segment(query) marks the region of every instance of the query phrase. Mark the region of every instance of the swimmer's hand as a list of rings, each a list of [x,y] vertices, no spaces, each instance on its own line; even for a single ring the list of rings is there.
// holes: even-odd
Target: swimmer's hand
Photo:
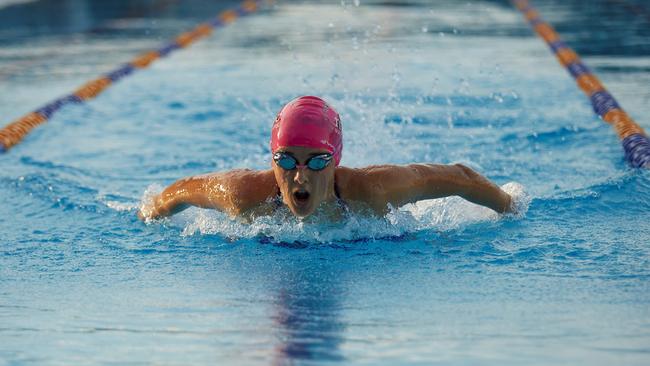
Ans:
[[[143,213],[141,209],[138,209],[137,214],[138,219],[142,221],[146,221],[147,219],[146,215],[144,214]]]
[[[509,194],[504,192],[503,194],[504,196],[504,209],[501,213],[507,214],[510,213],[514,213],[516,209],[513,198]]]
[[[531,199],[530,195],[526,192],[524,187],[520,184],[515,182],[510,182],[500,187],[502,191],[506,193],[510,197],[508,208],[504,213],[513,215],[516,217],[523,217],[527,211],[530,203]]]
[[[137,216],[141,221],[146,222],[157,219],[167,216],[168,215],[163,214],[159,208],[159,205],[162,200],[160,195],[158,195],[149,199],[142,203],[142,204],[138,210]]]
[[[215,208],[212,204],[209,195],[210,190],[207,176],[200,176],[198,177],[190,177],[179,180],[165,189],[160,194],[156,194],[144,198],[142,203],[137,213],[139,219],[146,222],[171,216],[186,209],[191,206],[196,206],[204,208]]]
[[[141,209],[138,209],[137,214],[138,219],[144,222],[146,222],[155,218],[150,212],[151,211],[143,208],[139,208]]]
[[[454,167],[459,171],[458,175],[460,178],[457,184],[462,187],[462,190],[456,194],[469,201],[489,208],[501,214],[507,214],[514,213],[516,209],[512,196],[495,184],[483,176],[471,169],[461,164],[455,164]]]

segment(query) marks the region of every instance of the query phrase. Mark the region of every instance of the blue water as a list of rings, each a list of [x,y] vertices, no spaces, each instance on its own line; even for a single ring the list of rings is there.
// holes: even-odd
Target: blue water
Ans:
[[[511,5],[497,1],[443,1],[412,3],[408,5],[363,1],[283,3],[217,31],[209,38],[120,82],[86,105],[66,107],[0,160],[0,365],[121,364],[283,364],[606,365],[647,365],[650,361],[650,173],[628,168],[613,129],[594,115],[588,101]],[[302,223],[279,214],[244,225],[214,211],[191,209],[171,219],[144,225],[135,216],[136,207],[151,193],[183,176],[236,168],[266,169],[269,165],[268,136],[273,117],[282,104],[300,94],[322,95],[341,112],[344,129],[343,165],[357,167],[378,163],[461,162],[476,169],[515,194],[523,209],[518,217],[502,217],[456,198],[428,201],[393,210],[384,220],[355,217],[336,225]],[[0,112],[5,123],[53,99],[207,18],[206,2],[115,2],[90,2],[66,1],[65,19],[48,17],[53,4],[43,0],[0,8]],[[647,106],[650,101],[650,29],[642,1],[596,1],[586,10],[576,2],[536,1],[541,13],[585,59],[629,113],[648,130]],[[229,4],[214,4],[214,14]]]

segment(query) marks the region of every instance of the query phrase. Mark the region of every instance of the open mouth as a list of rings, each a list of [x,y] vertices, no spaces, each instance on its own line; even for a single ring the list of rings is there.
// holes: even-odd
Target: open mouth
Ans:
[[[310,194],[308,191],[304,190],[296,190],[298,191],[294,191],[293,195],[294,199],[297,203],[303,204],[307,202],[309,200]]]

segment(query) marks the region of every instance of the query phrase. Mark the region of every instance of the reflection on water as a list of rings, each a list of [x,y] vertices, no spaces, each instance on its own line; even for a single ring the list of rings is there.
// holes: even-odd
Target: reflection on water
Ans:
[[[286,280],[276,295],[273,319],[276,325],[278,343],[275,347],[273,365],[286,365],[291,360],[306,360],[339,361],[345,360],[338,347],[344,342],[343,333],[345,329],[345,324],[340,317],[342,296],[336,285],[323,283],[324,277],[306,274],[294,273],[296,277]]]

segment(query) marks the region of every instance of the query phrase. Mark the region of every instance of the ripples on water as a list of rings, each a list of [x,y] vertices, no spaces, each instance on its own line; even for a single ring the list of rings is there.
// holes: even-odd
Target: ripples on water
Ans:
[[[297,2],[278,6],[219,31],[206,40],[124,80],[87,105],[66,108],[0,160],[0,359],[10,364],[104,363],[281,364],[304,361],[339,363],[423,364],[646,364],[648,360],[650,252],[650,174],[627,168],[612,129],[594,116],[589,103],[512,7],[502,1],[409,3],[346,1],[333,3]],[[335,225],[301,223],[278,216],[259,218],[248,226],[214,211],[191,209],[175,217],[145,225],[133,215],[146,189],[155,191],[183,176],[235,168],[267,169],[269,162],[268,137],[271,121],[280,106],[297,95],[314,93],[327,97],[343,116],[345,147],[342,164],[356,167],[379,163],[460,162],[473,167],[521,197],[523,217],[502,217],[456,198],[429,201],[396,209],[382,219],[355,217]],[[44,1],[0,9],[0,82],[3,86],[0,110],[8,121],[75,87],[219,11],[207,2],[162,2],[150,9],[148,3],[92,2],[72,1],[64,22],[50,21]],[[628,0],[591,2],[536,1],[541,12],[581,54],[633,117],[647,128],[649,28],[642,15],[643,3]],[[25,27],[25,18],[42,26]]]

